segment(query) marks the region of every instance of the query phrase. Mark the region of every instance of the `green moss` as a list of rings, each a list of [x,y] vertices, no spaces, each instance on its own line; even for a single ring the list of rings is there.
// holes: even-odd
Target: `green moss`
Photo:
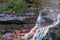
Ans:
[[[0,11],[7,12],[11,12],[14,13],[12,12],[16,13],[23,12],[27,9],[27,5],[25,0],[9,0],[9,1],[6,6],[5,8],[1,7],[0,6]],[[36,8],[40,8],[44,6],[46,2],[46,0],[31,0],[35,3],[32,3],[32,7]],[[4,4],[3,3],[3,5],[4,5]]]
[[[8,12],[6,11],[16,12],[14,13],[23,12],[25,9],[26,11],[27,6],[25,1],[21,0],[16,1],[18,0],[9,0],[9,1],[6,6],[8,6],[4,8],[6,9],[2,8],[2,10],[0,7],[0,11],[4,10],[4,11]]]

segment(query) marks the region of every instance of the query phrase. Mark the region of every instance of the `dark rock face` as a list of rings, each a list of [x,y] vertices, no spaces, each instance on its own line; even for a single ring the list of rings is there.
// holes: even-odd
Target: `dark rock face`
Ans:
[[[24,22],[17,20],[10,20],[6,21],[0,21],[0,24],[26,24]]]

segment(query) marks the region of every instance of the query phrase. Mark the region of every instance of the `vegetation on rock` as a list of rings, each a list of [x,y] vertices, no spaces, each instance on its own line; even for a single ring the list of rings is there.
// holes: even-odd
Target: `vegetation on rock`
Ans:
[[[27,6],[25,1],[23,0],[17,0],[19,1],[13,0],[9,0],[9,1],[6,6],[6,7],[1,9],[0,7],[1,12],[2,11],[11,12],[16,12],[14,13],[20,12],[24,12],[22,11],[26,10]]]
[[[3,12],[13,12],[13,13],[24,12],[27,9],[27,6],[28,6],[26,0],[9,0],[6,4],[4,3],[4,4],[2,4],[0,3],[0,11],[3,11]],[[46,1],[45,0],[38,0],[38,1],[37,0],[29,0],[34,3],[31,3],[31,4],[33,8],[41,8],[42,6],[45,5]],[[1,1],[2,2],[2,1]],[[4,6],[5,5],[5,6]],[[4,6],[4,7],[3,6]]]

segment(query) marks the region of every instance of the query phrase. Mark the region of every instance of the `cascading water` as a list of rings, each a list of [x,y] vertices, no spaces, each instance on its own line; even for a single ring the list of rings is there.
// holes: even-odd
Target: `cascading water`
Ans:
[[[41,22],[43,22],[46,21],[42,18],[42,16],[41,16],[41,12],[39,14],[38,18],[38,17],[34,28],[29,32],[32,33],[33,30],[36,31],[35,29],[37,28],[37,26],[39,26],[41,24]],[[26,35],[24,36],[24,40],[28,40],[28,36]],[[32,40],[34,40],[33,38]],[[38,31],[38,30],[37,30]],[[36,33],[37,33],[37,32]],[[33,37],[34,38],[34,37]]]
[[[42,22],[46,21],[42,18],[41,13],[40,13],[37,19],[36,25],[35,26],[30,32],[31,34],[33,30],[36,31],[36,32],[31,39],[32,40],[42,40],[43,38],[43,36],[44,38],[49,30],[49,28],[51,28],[57,25],[58,23],[59,25],[59,22],[60,18],[59,20],[60,14],[57,15],[57,19],[56,20],[58,21],[54,21],[52,25],[44,26],[46,27],[40,28],[39,27],[38,29],[39,25],[41,25],[41,21]],[[27,35],[23,36],[25,37],[25,40],[29,40]],[[36,28],[38,28],[37,30]]]
[[[44,38],[49,30],[49,28],[50,28],[57,25],[59,22],[59,17],[60,15],[57,16],[57,21],[55,22],[51,25],[46,26],[43,28],[41,28],[37,29],[37,30],[35,34],[31,40],[42,40],[43,38],[43,36]],[[37,25],[36,27],[38,27]]]
[[[30,39],[29,38],[29,37],[27,33],[24,37],[24,40],[38,40],[42,40],[43,38],[43,36],[44,38],[49,30],[49,28],[55,27],[55,26],[59,24],[60,20],[60,11],[58,10],[60,10],[57,5],[58,1],[57,3],[57,0],[53,0],[52,3],[53,4],[49,6],[51,7],[47,6],[49,7],[45,9],[46,11],[48,9],[49,11],[47,16],[43,16],[47,18],[52,18],[50,19],[54,21],[52,24],[41,28],[40,24],[41,26],[41,22],[45,22],[45,21],[41,15],[41,12],[40,12],[38,17],[37,20],[37,21],[34,27],[29,33],[34,33],[32,32],[35,31],[35,34],[31,36],[33,37]],[[43,10],[43,11],[44,11],[45,10]],[[30,35],[32,34],[29,34]]]
[[[31,40],[42,40],[43,38],[43,36],[44,38],[49,30],[49,28],[56,26],[59,22],[60,13],[59,15],[58,13],[57,19],[58,20],[51,25],[46,26],[42,28],[37,29],[36,33],[35,34]],[[37,25],[36,27],[38,27]]]

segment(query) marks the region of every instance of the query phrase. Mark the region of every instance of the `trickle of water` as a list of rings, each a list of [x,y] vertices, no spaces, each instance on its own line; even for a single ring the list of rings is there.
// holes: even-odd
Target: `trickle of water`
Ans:
[[[39,25],[43,22],[45,22],[45,21],[41,15],[42,14],[41,11],[37,19],[35,26]]]

